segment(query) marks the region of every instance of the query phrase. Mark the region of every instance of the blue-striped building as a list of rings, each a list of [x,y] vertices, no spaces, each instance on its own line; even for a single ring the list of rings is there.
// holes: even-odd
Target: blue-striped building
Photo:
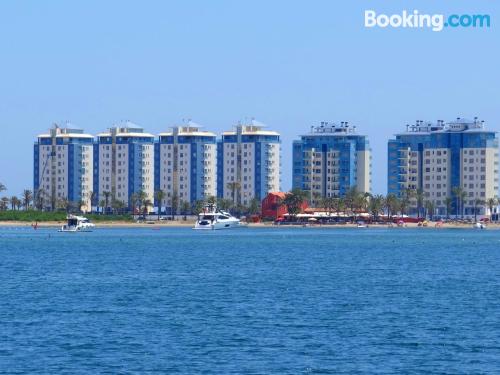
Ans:
[[[301,136],[301,139],[293,142],[293,188],[301,189],[308,192],[313,205],[318,203],[317,200],[324,197],[342,197],[349,189],[354,187],[360,192],[371,192],[371,151],[367,137],[357,133],[356,127],[346,122],[336,123],[321,122],[319,126],[312,126],[310,133]]]
[[[462,212],[471,216],[475,211],[480,214],[486,213],[486,200],[498,196],[498,140],[496,132],[485,130],[484,121],[457,118],[456,120],[446,123],[440,119],[435,123],[419,121],[412,125],[407,125],[406,132],[398,134],[388,142],[388,193],[401,197],[406,195],[410,191],[422,191],[426,201],[432,202],[436,214],[441,215]],[[457,188],[461,189],[465,195],[463,206],[456,196]],[[412,199],[412,212],[415,212],[416,200]]]
[[[75,207],[81,204],[80,208],[84,211],[91,211],[91,195],[93,184],[93,175],[92,171],[93,163],[93,136],[85,133],[71,124],[67,123],[62,127],[56,125],[46,134],[39,135],[34,145],[33,176],[33,187],[35,195],[42,197],[44,208],[49,209],[64,208],[60,206],[66,201],[71,202]]]
[[[154,194],[154,136],[146,132],[139,126],[130,122],[126,123],[113,127],[109,131],[97,135],[97,142],[94,149],[94,191],[97,195],[99,202],[106,201],[106,208],[110,210],[113,200],[122,202],[125,207],[131,208],[134,204],[131,200],[132,195],[143,191],[153,206]]]
[[[171,132],[161,133],[155,147],[155,191],[163,190],[165,197],[161,203],[161,207],[166,209],[167,214],[172,212],[172,206],[176,206],[177,213],[183,202],[187,202],[191,205],[198,200],[203,200],[211,196],[216,196],[217,148],[215,133],[200,130],[201,126],[191,121],[184,125],[173,127]],[[155,205],[159,207],[161,202],[155,201]]]
[[[254,120],[236,125],[234,130],[224,132],[218,143],[217,154],[217,196],[221,198],[230,199],[236,204],[248,205],[254,197],[260,201],[270,192],[280,191],[280,136],[277,132],[264,129],[265,125]]]

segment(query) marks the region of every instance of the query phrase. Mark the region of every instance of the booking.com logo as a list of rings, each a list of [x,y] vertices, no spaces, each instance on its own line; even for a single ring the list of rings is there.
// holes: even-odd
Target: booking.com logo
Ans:
[[[441,31],[445,28],[490,28],[490,16],[486,14],[461,14],[463,15],[454,14],[447,16],[440,14],[421,14],[417,9],[410,12],[405,10],[398,14],[386,15],[388,14],[378,14],[373,10],[365,10],[364,17],[364,24],[366,28],[371,28],[376,27],[385,28],[389,27],[394,28],[428,28],[436,32]]]

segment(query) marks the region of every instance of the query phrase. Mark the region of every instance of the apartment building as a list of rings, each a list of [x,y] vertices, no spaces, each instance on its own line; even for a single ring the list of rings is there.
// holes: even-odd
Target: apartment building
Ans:
[[[252,119],[250,122],[236,125],[232,131],[227,131],[222,134],[222,139],[218,141],[217,157],[218,161],[217,168],[217,197],[233,200],[236,204],[248,205],[253,198],[262,199],[266,196],[268,192],[280,190],[280,136],[277,132],[265,129],[264,125]]]
[[[85,133],[71,124],[67,123],[61,127],[56,124],[45,134],[38,135],[34,145],[34,178],[33,182],[35,195],[39,195],[43,200],[43,208],[54,210],[69,202],[76,206],[81,206],[82,211],[91,211],[91,198],[93,183],[93,136]]]
[[[350,188],[354,187],[360,192],[371,192],[371,151],[367,137],[357,133],[356,126],[352,125],[347,122],[335,123],[321,122],[319,126],[312,126],[310,132],[300,137],[301,139],[293,142],[293,177],[292,186],[309,192],[310,199],[313,204],[323,197],[342,197]]]
[[[486,200],[498,196],[498,138],[496,132],[486,130],[484,121],[457,118],[456,120],[446,123],[440,119],[435,123],[419,121],[412,125],[407,125],[406,132],[398,134],[388,142],[388,192],[401,197],[409,190],[421,190],[426,200],[430,201],[435,205],[437,215],[452,214],[447,210],[451,203],[451,211],[455,214],[462,210],[454,192],[458,188],[464,191],[463,210],[466,215],[481,214],[487,214]],[[415,209],[416,202],[412,203]]]
[[[108,200],[108,209],[113,199],[121,202],[128,208],[132,208],[131,196],[136,193],[143,192],[152,203],[154,199],[154,135],[144,132],[143,128],[130,122],[119,125],[111,128],[106,132],[97,135],[97,141],[94,148],[94,191],[98,197],[98,201]]]
[[[190,121],[185,125],[173,127],[171,131],[159,134],[159,139],[155,146],[155,191],[163,191],[165,196],[161,203],[156,201],[155,206],[164,208],[171,214],[173,205],[178,210],[183,201],[191,204],[197,200],[203,200],[211,196],[216,196],[217,149],[216,134],[200,130],[200,125]]]

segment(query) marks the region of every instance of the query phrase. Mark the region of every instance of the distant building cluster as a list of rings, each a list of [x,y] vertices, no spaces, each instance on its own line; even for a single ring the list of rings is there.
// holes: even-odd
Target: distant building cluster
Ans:
[[[108,207],[113,200],[128,209],[133,207],[132,197],[140,192],[157,207],[162,207],[168,212],[174,211],[184,202],[192,203],[212,196],[232,200],[235,204],[248,205],[252,199],[262,199],[269,191],[280,191],[280,136],[277,132],[266,130],[263,124],[253,120],[247,123],[236,125],[232,131],[224,132],[219,140],[214,133],[200,130],[200,126],[192,122],[179,126],[174,126],[170,132],[160,133],[157,137],[144,131],[141,127],[131,123],[120,124],[94,137],[68,124],[64,127],[54,126],[48,134],[39,135],[34,146],[34,191],[43,193],[45,209],[56,209],[58,200],[65,199],[72,202],[78,202],[84,211],[89,211],[101,201]],[[160,203],[157,193],[162,191]]]
[[[267,128],[254,120],[235,125],[232,130],[223,132],[219,139],[215,133],[202,130],[199,125],[189,122],[156,136],[131,123],[124,123],[94,137],[68,124],[63,127],[54,126],[49,133],[38,136],[34,146],[34,192],[43,191],[45,208],[54,209],[61,198],[81,203],[84,210],[89,211],[101,201],[119,201],[126,208],[132,208],[132,197],[140,192],[158,207],[174,212],[181,202],[192,203],[212,197],[228,199],[239,205],[249,205],[253,199],[262,199],[270,192],[280,192],[281,158],[280,134]],[[388,141],[388,193],[402,198],[410,191],[434,203],[438,215],[448,213],[450,206],[456,211],[460,208],[467,214],[476,213],[480,201],[480,213],[485,213],[487,208],[485,201],[498,196],[499,185],[498,154],[498,138],[496,132],[485,130],[484,121],[457,119],[447,123],[440,120],[435,123],[418,121]],[[371,152],[368,137],[357,133],[357,127],[347,122],[336,123],[322,122],[293,142],[292,187],[306,191],[312,204],[325,197],[342,197],[352,188],[365,193],[371,193]],[[419,205],[415,201],[413,211]]]

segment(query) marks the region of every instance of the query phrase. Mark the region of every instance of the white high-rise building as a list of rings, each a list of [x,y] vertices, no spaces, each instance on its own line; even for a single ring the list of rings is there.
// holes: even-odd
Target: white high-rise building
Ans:
[[[94,152],[94,190],[98,195],[99,202],[108,200],[107,209],[110,209],[113,200],[121,201],[128,208],[132,207],[131,197],[136,193],[144,192],[148,200],[153,202],[154,198],[154,135],[145,132],[142,128],[132,123],[128,122],[112,128],[107,132],[98,134]]]
[[[159,141],[156,145],[155,156],[155,191],[161,190],[166,195],[162,202],[154,202],[159,207],[166,208],[170,214],[174,205],[177,210],[183,202],[193,203],[198,200],[203,200],[211,196],[216,196],[216,183],[217,153],[216,134],[200,130],[200,125],[190,122],[185,125],[173,127],[171,132],[167,132],[159,134]]]
[[[93,183],[93,136],[85,133],[68,123],[61,127],[54,125],[47,134],[42,134],[38,136],[34,146],[34,196],[40,196],[43,201],[43,208],[53,210],[69,203],[79,210],[90,211],[91,207],[91,198]]]
[[[248,205],[253,198],[261,200],[270,192],[280,190],[280,135],[276,131],[264,130],[264,125],[253,120],[247,124],[238,124],[233,131],[224,132],[218,146],[218,154],[217,193],[218,197],[232,200],[236,204]]]

